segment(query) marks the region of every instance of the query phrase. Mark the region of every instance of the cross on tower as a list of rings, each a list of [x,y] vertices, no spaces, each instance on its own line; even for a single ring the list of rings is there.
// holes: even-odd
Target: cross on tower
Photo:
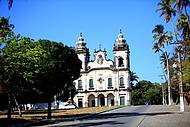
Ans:
[[[122,33],[122,30],[120,28],[120,33]]]
[[[99,50],[101,50],[101,44],[99,44]]]
[[[82,32],[80,32],[80,37],[82,37]]]

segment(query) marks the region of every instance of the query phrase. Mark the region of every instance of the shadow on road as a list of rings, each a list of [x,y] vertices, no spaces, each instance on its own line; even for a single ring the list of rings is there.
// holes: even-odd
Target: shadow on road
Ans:
[[[67,127],[84,127],[95,126],[106,125],[104,124],[109,125],[111,125],[109,126],[114,125],[120,126],[118,125],[123,124],[125,124],[120,122],[114,121],[104,121],[102,122],[94,122],[84,123],[80,123],[69,125],[56,125],[53,127],[64,127],[62,126]]]
[[[175,114],[172,112],[163,112],[147,113],[141,113],[133,112],[127,113],[129,112],[125,112],[123,113],[110,113],[100,114],[96,114],[84,117],[83,118],[71,119],[69,121],[74,121],[76,120],[85,121],[85,123],[83,122],[82,124],[82,122],[70,125],[65,125],[68,127],[80,127],[95,126],[107,124],[108,125],[118,125],[118,126],[125,123],[119,122],[116,120],[113,119],[117,118],[130,117],[147,116],[165,115],[170,114]],[[43,123],[38,123],[37,126],[51,124],[55,124],[54,127],[60,127],[63,125],[58,125],[58,123],[66,121],[67,121],[69,120],[62,119],[58,119],[60,118],[56,119],[52,121],[47,122],[47,121]],[[104,120],[106,121],[91,122],[93,121],[89,122],[91,121],[88,122],[88,120]],[[111,120],[108,120],[109,119]]]
[[[132,112],[128,113],[112,113],[100,114],[96,114],[89,117],[85,117],[78,120],[84,120],[99,119],[107,119],[112,118],[127,117],[142,116],[151,116],[160,115],[173,114],[173,112],[162,112],[148,113],[143,113]]]

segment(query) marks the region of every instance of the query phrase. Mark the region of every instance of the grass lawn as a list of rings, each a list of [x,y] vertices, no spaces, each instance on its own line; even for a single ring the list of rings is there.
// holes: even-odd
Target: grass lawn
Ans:
[[[22,124],[30,122],[37,122],[47,118],[47,110],[28,110],[26,111],[22,111],[22,117],[19,117],[18,113],[17,111],[12,114],[12,118],[11,121],[9,121],[6,119],[7,115],[5,113],[1,112],[0,113],[0,126],[8,126],[18,124]],[[117,108],[119,106],[113,106],[109,107],[106,106],[102,107],[90,107],[86,108],[72,109],[68,109],[52,110],[52,118],[69,118],[74,117],[87,115],[101,112],[106,111]]]

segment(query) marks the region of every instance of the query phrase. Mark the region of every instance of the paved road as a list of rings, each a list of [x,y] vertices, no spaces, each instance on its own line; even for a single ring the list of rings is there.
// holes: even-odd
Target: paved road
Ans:
[[[145,112],[149,110],[150,106],[129,106],[131,107],[126,107],[118,109],[104,113],[92,116],[88,118],[84,118],[83,120],[79,120],[67,122],[62,122],[55,124],[50,125],[46,125],[46,127],[83,127],[111,127],[135,127],[139,126],[139,125],[143,120],[146,115]]]
[[[155,105],[151,106],[130,106],[122,108],[107,112],[77,120],[68,122],[57,121],[57,123],[53,122],[55,124],[43,125],[43,127],[190,127],[190,108],[189,106],[185,109],[189,109],[186,112],[182,113],[179,112],[179,106],[175,106],[175,105],[171,106]]]

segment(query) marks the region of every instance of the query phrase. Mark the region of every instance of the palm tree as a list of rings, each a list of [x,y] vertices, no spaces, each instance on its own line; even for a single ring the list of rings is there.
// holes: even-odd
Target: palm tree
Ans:
[[[12,30],[14,27],[14,25],[13,24],[9,24],[9,19],[4,17],[0,17],[0,41],[2,38],[6,38],[6,37],[11,35],[12,34]]]
[[[170,77],[169,62],[168,56],[167,52],[164,52],[160,49],[163,48],[164,48],[164,44],[167,43],[169,43],[170,40],[168,39],[170,39],[168,35],[167,36],[167,32],[164,32],[164,26],[162,25],[156,25],[152,32],[153,34],[154,41],[156,41],[153,46],[153,49],[155,53],[157,52],[159,52],[157,53],[162,52],[161,56],[160,57],[160,63],[165,66],[163,68],[167,75],[168,79],[168,98],[169,104],[170,106],[172,102],[173,103],[171,95],[171,84]]]
[[[168,102],[170,106],[173,102],[172,94],[171,89],[171,78],[170,73],[169,58],[169,54],[167,52],[163,52],[161,56],[160,57],[160,62],[163,66],[163,68],[167,75],[168,90]]]
[[[137,76],[135,72],[131,71],[130,76],[130,83],[132,88],[133,88],[135,84],[134,83],[134,82],[138,82],[139,77]]]
[[[179,41],[177,37],[180,34],[184,37],[182,38],[188,37],[189,39],[190,35],[190,22],[188,10],[187,8],[190,7],[190,1],[188,0],[160,0],[162,1],[158,3],[159,9],[157,9],[157,11],[161,11],[161,12],[160,16],[164,16],[164,18],[166,21],[167,22],[171,21],[172,26],[174,30],[175,35],[177,43],[179,43]],[[177,21],[177,24],[175,27],[173,22],[172,20],[172,16],[176,16],[176,14],[179,14],[179,17]],[[177,26],[178,32],[182,31],[183,32],[179,33],[178,34],[176,28]]]
[[[13,0],[7,0],[8,4],[8,9],[12,9],[11,8],[13,4]],[[0,1],[1,3],[1,0]]]
[[[176,5],[178,9],[178,11],[182,11],[184,9],[185,12],[189,19],[188,11],[187,13],[187,7],[190,6],[190,1],[188,0],[176,0]]]
[[[160,15],[161,16],[163,16],[163,14],[166,21],[167,22],[168,22],[173,18],[171,17],[176,15],[176,10],[173,8],[172,7],[173,3],[174,5],[174,0],[162,0],[162,1],[158,3],[159,9],[156,11],[162,11]]]
[[[177,25],[177,30],[180,31],[181,31],[181,35],[185,41],[187,39],[185,38],[190,38],[190,26],[188,16],[184,14],[181,14],[179,20],[178,18],[177,23],[176,27]]]
[[[167,35],[166,37],[167,32],[164,32],[164,26],[162,25],[156,25],[154,29],[152,30],[153,36],[154,41],[156,41],[154,45],[153,49],[157,49],[155,50],[155,54],[157,52],[162,48],[164,48],[165,41],[166,43],[167,41]]]

